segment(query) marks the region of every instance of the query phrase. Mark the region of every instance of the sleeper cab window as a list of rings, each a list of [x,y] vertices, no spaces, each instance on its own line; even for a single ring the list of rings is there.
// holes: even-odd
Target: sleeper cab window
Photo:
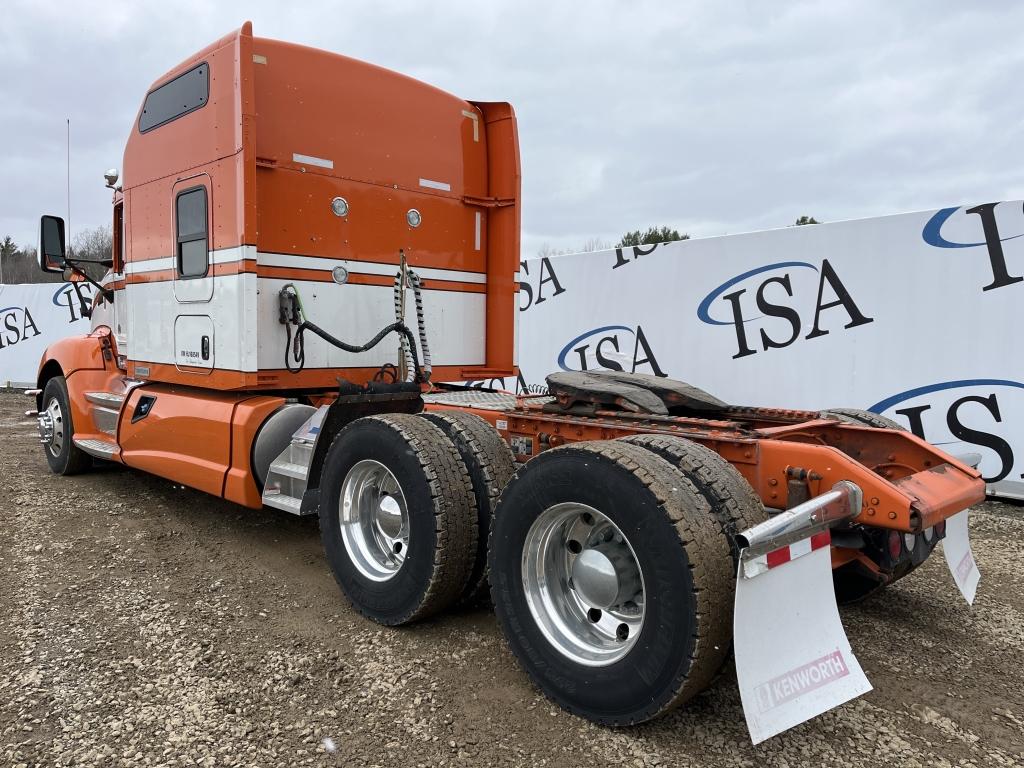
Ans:
[[[209,66],[203,63],[165,83],[147,94],[139,120],[139,132],[145,133],[205,106],[209,97]]]
[[[207,193],[205,187],[196,187],[177,194],[175,203],[176,251],[177,270],[180,277],[187,278],[203,277],[207,274],[209,263],[208,255],[207,206]]]

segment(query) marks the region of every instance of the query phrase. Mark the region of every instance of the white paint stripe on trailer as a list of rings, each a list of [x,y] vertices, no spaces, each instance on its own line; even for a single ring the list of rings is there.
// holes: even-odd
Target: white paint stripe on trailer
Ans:
[[[419,186],[443,191],[451,191],[450,183],[421,178],[419,180]]]
[[[231,248],[227,248],[211,251],[210,256],[211,263],[217,264],[232,263],[241,260],[256,260],[257,256],[256,246],[246,245]]]
[[[293,153],[293,162],[303,164],[315,166],[330,169],[334,168],[333,160],[297,153]]]
[[[480,251],[481,247],[481,233],[482,213],[476,210],[474,220],[474,250]]]
[[[278,253],[258,252],[257,260],[259,265],[303,269],[330,270],[339,265],[343,266],[352,274],[360,274],[394,276],[398,270],[398,265],[354,260],[346,260]],[[412,267],[413,271],[425,278],[477,284],[486,284],[486,275],[482,273],[432,268]]]
[[[209,263],[216,264],[232,263],[242,260],[256,260],[256,250],[254,246],[237,246],[215,250],[209,252]],[[176,267],[176,259],[172,255],[158,258],[127,262],[125,266],[126,270],[125,274],[135,274],[172,269]]]
[[[128,275],[165,270],[174,268],[175,262],[173,257],[168,256],[138,261],[130,261],[125,264],[125,274]]]
[[[469,110],[463,110],[462,112],[463,116],[473,121],[473,138],[474,142],[479,142],[479,117],[477,113]]]

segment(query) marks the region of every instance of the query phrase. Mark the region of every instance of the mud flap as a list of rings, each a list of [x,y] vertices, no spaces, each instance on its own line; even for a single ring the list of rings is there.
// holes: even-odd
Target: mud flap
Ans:
[[[851,484],[810,501],[742,534],[741,540],[749,545],[742,550],[737,575],[734,620],[735,664],[744,713],[753,744],[758,743],[873,689],[852,651],[839,615],[832,583],[829,524],[860,512],[860,490]]]
[[[980,572],[974,559],[969,540],[968,509],[946,519],[945,538],[941,541],[947,564],[955,582],[966,601],[972,606],[980,578]]]

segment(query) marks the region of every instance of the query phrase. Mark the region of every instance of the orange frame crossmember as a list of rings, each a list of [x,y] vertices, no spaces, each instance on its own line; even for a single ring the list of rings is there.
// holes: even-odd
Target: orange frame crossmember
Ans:
[[[729,408],[717,420],[596,410],[592,415],[575,415],[546,412],[534,397],[522,397],[512,410],[466,409],[489,421],[512,446],[518,460],[524,462],[546,449],[581,441],[610,440],[637,434],[667,434],[695,441],[719,453],[739,470],[768,508],[788,508],[828,490],[841,479],[855,482],[863,491],[863,507],[856,521],[867,526],[917,534],[985,498],[985,485],[979,471],[936,449],[911,433],[857,426],[820,418],[816,412],[755,408]],[[854,550],[833,547],[833,568],[859,558],[874,572],[878,567]],[[430,404],[428,410],[454,409],[448,405]]]

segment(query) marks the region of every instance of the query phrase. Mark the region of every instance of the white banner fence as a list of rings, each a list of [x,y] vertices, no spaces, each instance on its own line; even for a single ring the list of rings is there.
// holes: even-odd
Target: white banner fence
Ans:
[[[981,452],[983,473],[995,494],[1024,499],[1024,361],[1017,335],[1024,312],[1024,209],[1020,200],[857,220],[525,261],[522,266],[518,388],[542,389],[545,375],[551,371],[607,368],[658,374],[686,380],[733,404],[815,409],[834,407],[865,408],[889,417],[951,453]]]
[[[66,336],[90,332],[89,320],[82,317],[78,298],[71,283],[32,284],[0,285],[0,386],[13,387],[31,387],[35,385],[40,359],[47,345]],[[87,302],[91,300],[92,286],[86,283],[79,285]]]
[[[670,243],[523,261],[520,300],[520,380],[478,382],[507,389],[543,389],[545,375],[553,371],[607,368],[665,375],[691,382],[734,404],[816,409],[854,406],[886,415],[951,453],[981,452],[983,472],[994,494],[1024,499],[1024,360],[1017,342],[1018,323],[1024,316],[1024,206],[1020,200]],[[72,284],[0,285],[0,385],[32,386],[44,347],[61,337],[87,331]]]

